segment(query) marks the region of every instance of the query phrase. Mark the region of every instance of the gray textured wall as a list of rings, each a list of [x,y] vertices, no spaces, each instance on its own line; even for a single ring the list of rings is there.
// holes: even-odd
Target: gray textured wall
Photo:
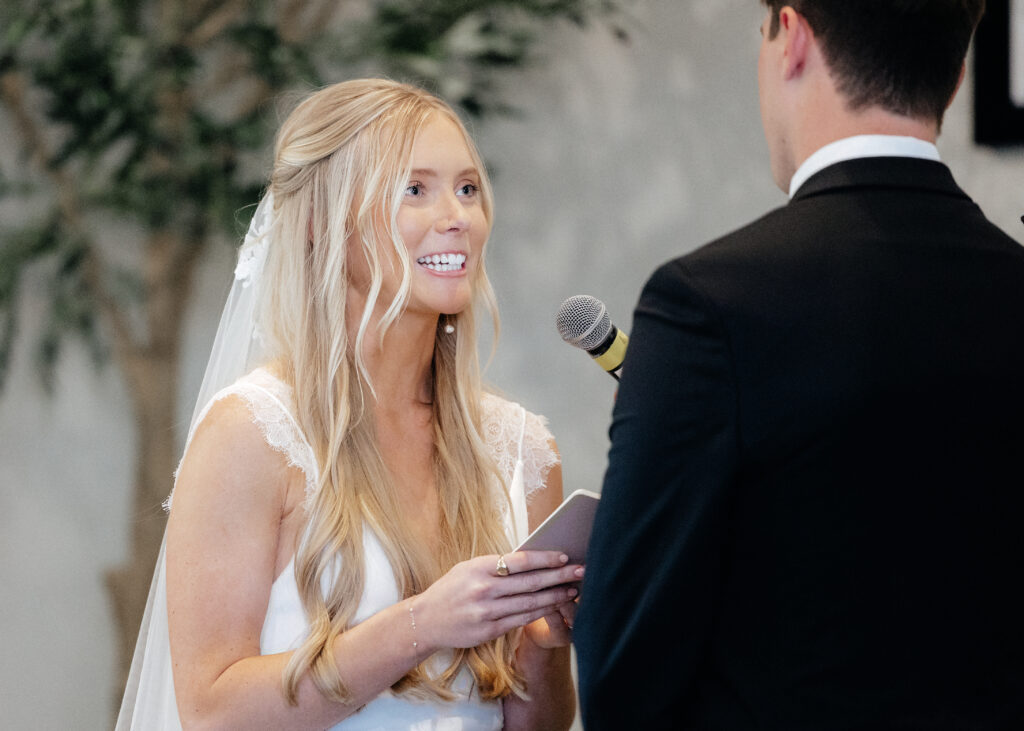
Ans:
[[[523,116],[479,125],[475,134],[494,172],[499,209],[488,261],[503,315],[503,334],[487,379],[531,409],[547,415],[562,450],[567,490],[600,487],[614,385],[584,354],[560,342],[552,321],[560,301],[574,293],[597,295],[627,331],[638,290],[655,265],[726,232],[785,201],[771,182],[758,116],[756,70],[760,10],[755,0],[691,0],[685,3],[643,0],[635,4],[632,44],[623,47],[598,28],[584,33],[555,25],[544,34],[545,61],[508,80],[508,94]],[[0,727],[107,729],[115,694],[113,626],[102,582],[102,571],[124,558],[130,522],[128,498],[134,437],[126,394],[114,370],[95,372],[85,353],[72,346],[59,372],[55,398],[45,398],[35,377],[30,348],[22,347],[0,409],[0,617],[6,659],[0,666]],[[939,149],[961,182],[993,220],[1022,242],[1024,150],[994,151],[976,148],[970,141],[970,84],[950,110]],[[190,319],[180,422],[184,428],[230,277],[230,253],[215,251],[204,268]],[[23,333],[30,333],[40,317],[41,301],[29,285],[23,304]],[[8,130],[0,129],[0,160],[12,160]]]

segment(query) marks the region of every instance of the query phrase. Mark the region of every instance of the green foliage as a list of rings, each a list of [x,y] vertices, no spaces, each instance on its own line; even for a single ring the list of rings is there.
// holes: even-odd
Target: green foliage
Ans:
[[[494,75],[528,63],[537,23],[565,19],[582,27],[590,17],[614,18],[613,0],[365,0],[362,14],[350,15],[356,4],[325,0],[21,0],[0,5],[0,108],[21,136],[25,160],[35,160],[38,169],[14,179],[0,173],[0,201],[23,195],[48,213],[24,227],[0,231],[0,388],[7,369],[15,333],[19,284],[26,267],[44,260],[51,310],[39,350],[51,373],[64,334],[83,335],[99,355],[108,329],[98,325],[145,307],[152,289],[177,275],[171,269],[159,275],[125,272],[122,260],[145,262],[158,242],[177,241],[173,262],[193,260],[213,236],[236,241],[242,230],[237,212],[257,199],[265,174],[265,153],[277,122],[270,107],[282,91],[308,88],[355,75],[383,74],[424,84],[473,116],[508,111],[494,92]],[[94,236],[111,222],[140,233],[116,244],[98,247]],[[140,334],[139,349],[154,334]],[[184,296],[189,282],[175,282]],[[125,281],[143,283],[141,288],[122,286]]]
[[[625,30],[615,24],[617,4],[614,0],[382,0],[377,2],[371,19],[359,31],[359,41],[345,58],[351,62],[368,53],[380,59],[385,72],[397,77],[410,79],[438,93],[471,116],[479,117],[491,114],[514,112],[496,94],[494,76],[528,63],[539,24],[563,18],[580,27],[587,26],[587,18],[598,17],[607,22],[619,39],[626,40]]]
[[[83,273],[88,253],[86,244],[72,233],[62,229],[59,214],[46,217],[40,224],[0,233],[5,244],[0,253],[0,302],[4,305],[0,310],[0,374],[5,373],[9,364],[15,332],[22,274],[31,264],[49,264],[47,275],[51,284],[49,306],[37,347],[38,371],[47,390],[52,387],[54,371],[64,334],[72,333],[78,335],[88,344],[97,363],[104,358],[104,348],[96,329],[96,309]]]

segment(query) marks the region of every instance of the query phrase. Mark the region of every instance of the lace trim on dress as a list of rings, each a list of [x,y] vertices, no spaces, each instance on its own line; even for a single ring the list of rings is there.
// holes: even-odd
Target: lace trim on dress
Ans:
[[[293,415],[291,387],[265,369],[258,368],[226,388],[218,392],[205,407],[196,421],[197,427],[215,403],[230,396],[238,396],[244,399],[249,407],[253,423],[258,426],[268,445],[285,456],[290,466],[300,469],[305,477],[305,491],[307,503],[315,492],[319,478],[319,472],[313,451],[300,429]],[[170,510],[173,492],[164,503],[165,509]],[[176,480],[181,463],[174,474]]]
[[[288,457],[288,464],[301,470],[306,478],[305,492],[308,499],[314,492],[318,482],[319,472],[312,449],[299,427],[292,413],[292,399],[290,387],[264,370],[259,369],[250,374],[251,381],[247,384],[244,378],[237,384],[251,387],[237,391],[250,405],[254,423],[261,429],[269,446]]]
[[[510,484],[515,468],[516,462],[520,457],[520,435],[522,434],[521,457],[523,461],[525,494],[528,501],[536,490],[544,486],[548,471],[561,460],[550,444],[553,438],[545,418],[527,411],[521,406],[492,394],[484,394],[482,402],[482,436],[491,453],[506,484]],[[523,413],[526,417],[524,428]]]
[[[482,436],[506,484],[510,484],[520,455],[523,461],[524,492],[527,500],[543,486],[548,471],[561,460],[549,444],[553,438],[544,417],[529,412],[519,405],[492,394],[484,394],[482,402]],[[258,368],[215,395],[196,420],[197,426],[217,401],[234,395],[243,398],[249,406],[253,423],[259,427],[268,445],[286,456],[289,465],[300,469],[304,473],[307,505],[315,492],[319,479],[319,471],[313,451],[293,416],[293,400],[291,387],[264,368]],[[174,492],[163,504],[169,511]]]

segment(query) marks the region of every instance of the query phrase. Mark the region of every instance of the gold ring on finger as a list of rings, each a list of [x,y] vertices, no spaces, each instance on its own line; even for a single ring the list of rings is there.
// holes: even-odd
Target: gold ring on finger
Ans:
[[[503,555],[500,555],[496,567],[496,572],[498,576],[507,576],[510,572]]]

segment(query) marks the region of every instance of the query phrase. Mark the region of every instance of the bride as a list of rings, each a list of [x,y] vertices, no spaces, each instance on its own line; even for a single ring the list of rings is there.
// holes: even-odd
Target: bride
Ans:
[[[570,630],[582,569],[557,552],[509,550],[562,501],[561,475],[555,445],[541,418],[481,389],[474,321],[481,305],[494,314],[494,299],[483,265],[492,214],[491,192],[483,165],[463,126],[448,105],[419,89],[381,79],[338,83],[312,94],[293,111],[278,133],[271,181],[246,237],[169,505],[169,521],[117,728],[201,727],[381,729],[566,729],[576,710],[569,668]]]

